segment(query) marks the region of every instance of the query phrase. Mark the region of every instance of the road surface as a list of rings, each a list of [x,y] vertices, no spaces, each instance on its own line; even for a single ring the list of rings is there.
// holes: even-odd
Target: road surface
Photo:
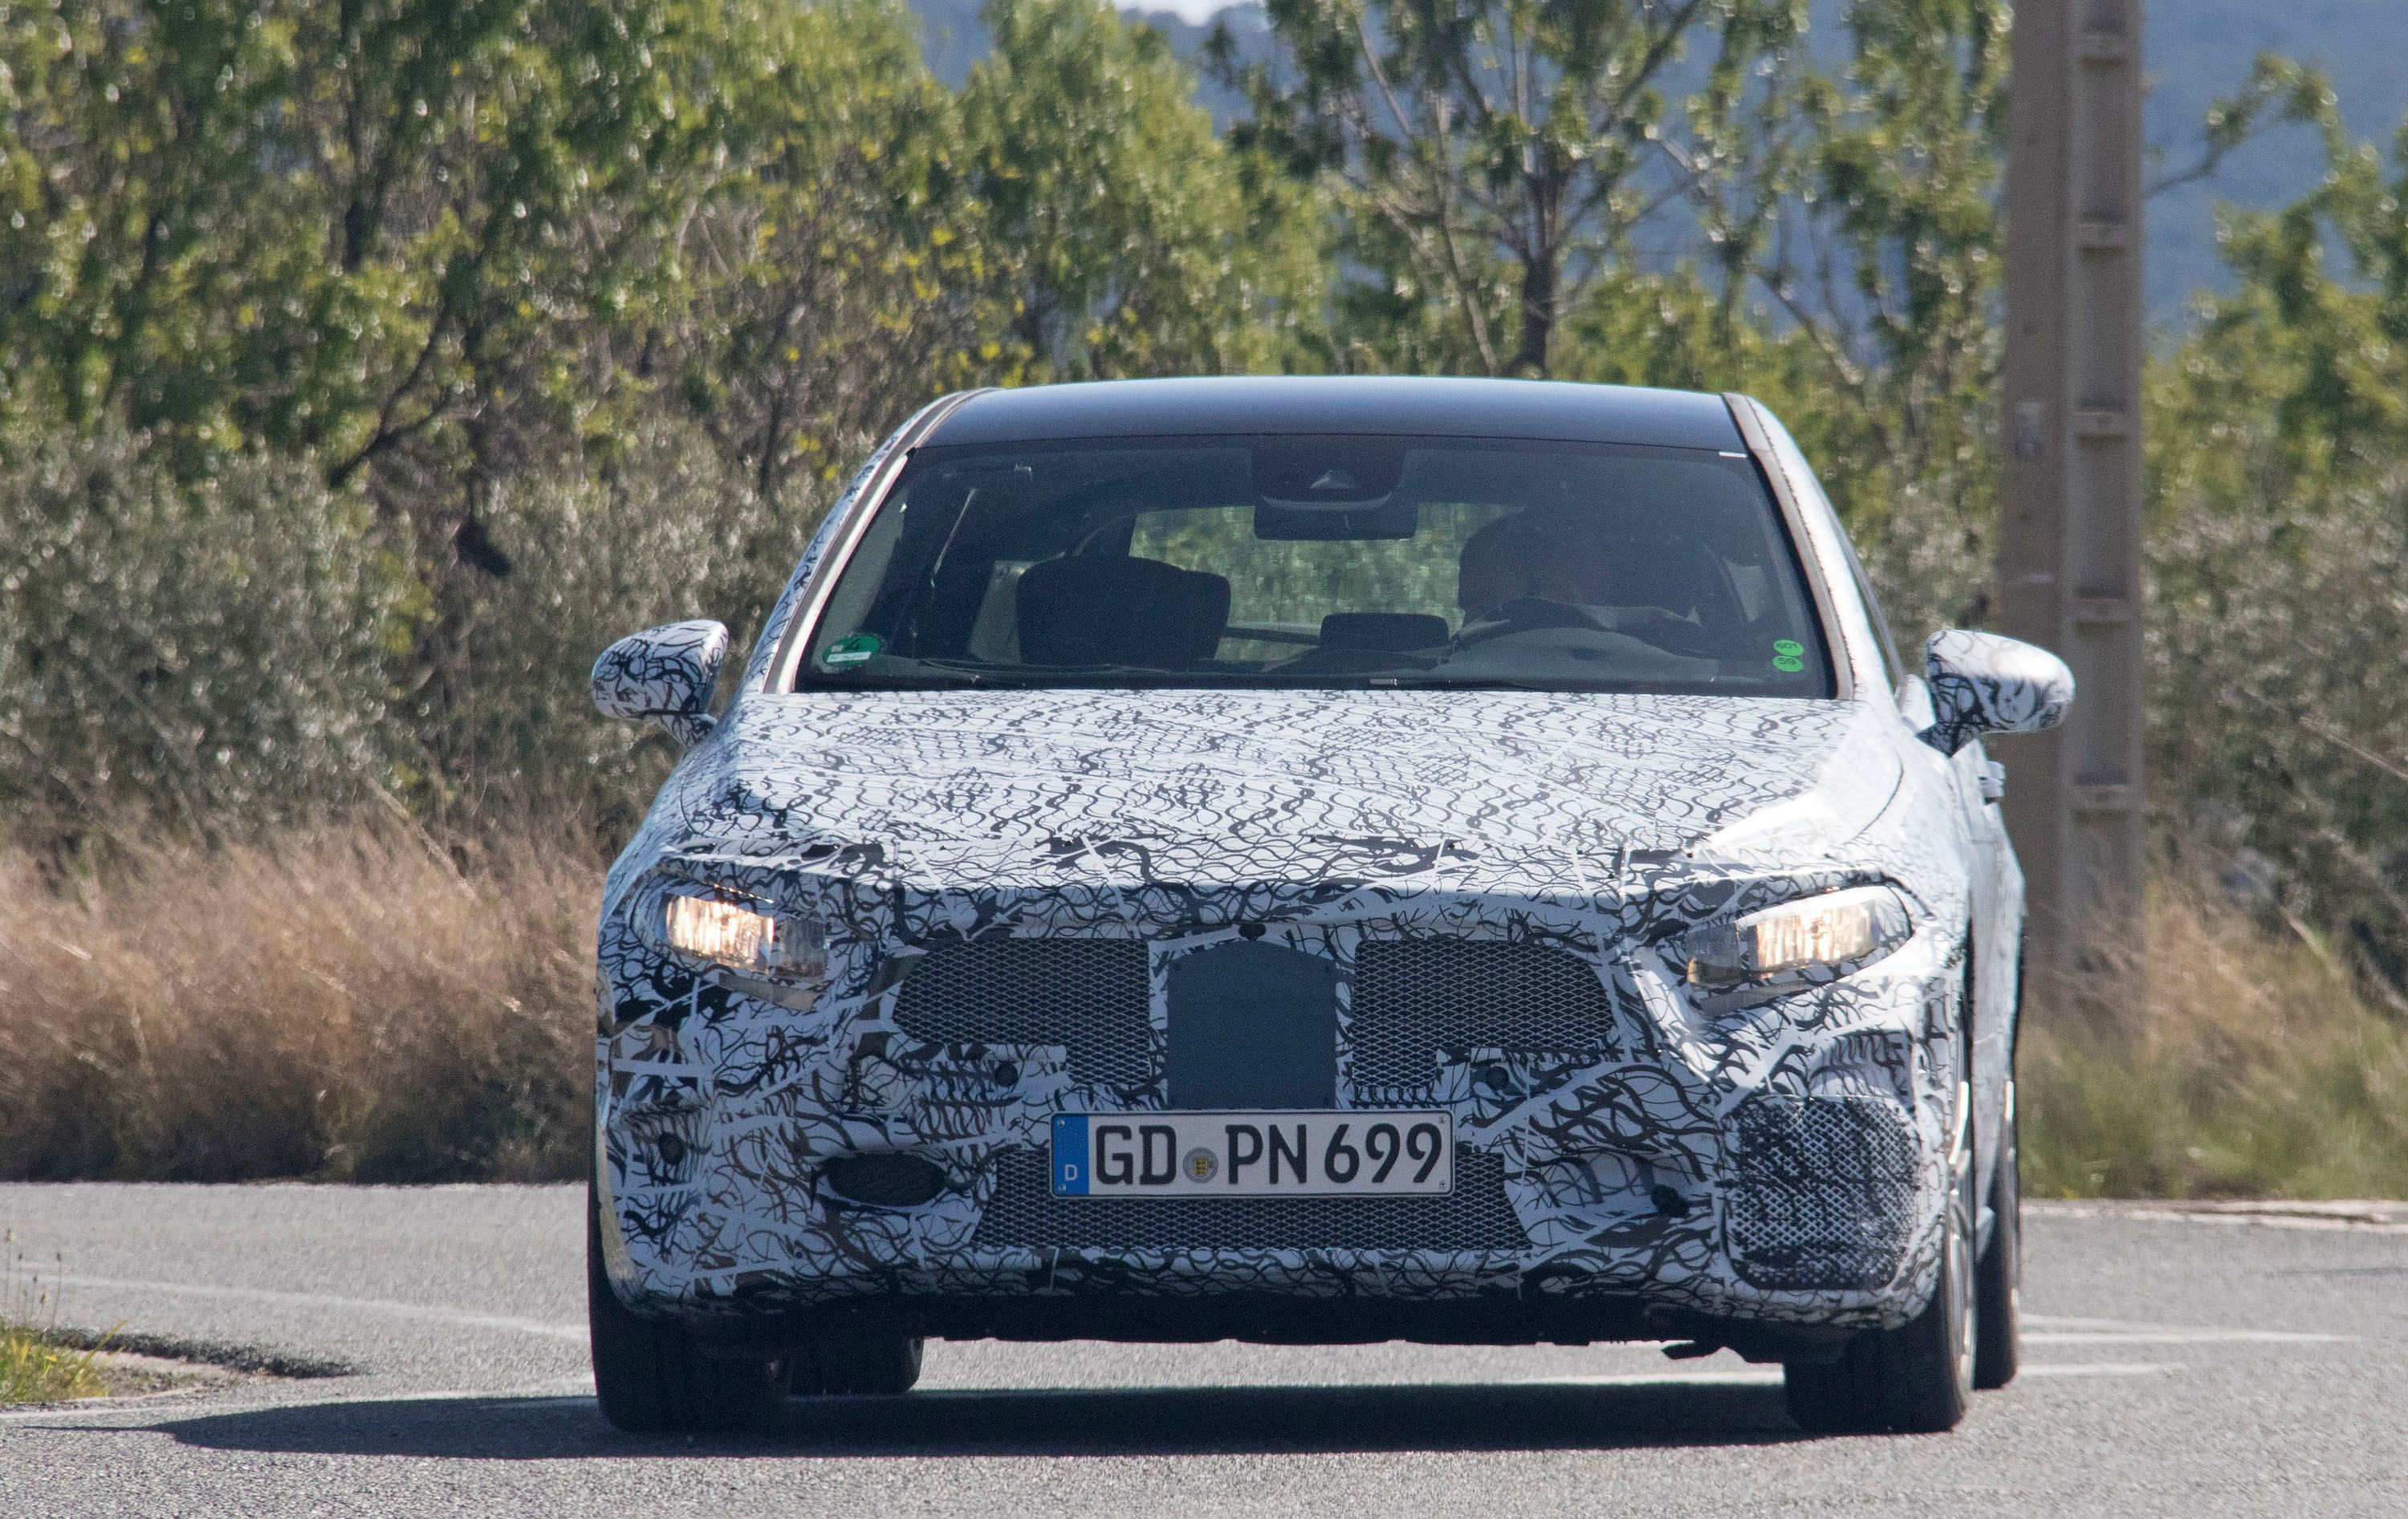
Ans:
[[[8,1515],[425,1513],[619,1515],[1222,1514],[2048,1515],[2408,1515],[2408,1222],[2186,1220],[2059,1205],[2029,1217],[2027,1373],[1947,1437],[1807,1438],[1785,1419],[1775,1372],[1723,1356],[1675,1364],[1649,1347],[1495,1349],[932,1345],[923,1389],[901,1400],[797,1399],[776,1433],[744,1440],[625,1438],[599,1421],[584,1365],[580,1189],[63,1186],[0,1186],[0,1218],[20,1254],[58,1283],[65,1321],[153,1340],[243,1350],[304,1376],[264,1376],[148,1401],[0,1412],[0,1512]]]

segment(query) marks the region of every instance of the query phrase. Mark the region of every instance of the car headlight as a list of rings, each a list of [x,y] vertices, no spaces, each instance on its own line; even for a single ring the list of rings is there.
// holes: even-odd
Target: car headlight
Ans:
[[[786,982],[819,983],[826,978],[826,933],[816,922],[763,910],[766,906],[732,893],[678,883],[639,900],[633,918],[639,934],[654,947],[747,975],[770,978]]]
[[[1876,886],[1840,891],[1790,902],[1695,929],[1677,943],[1687,982],[1719,999],[1740,1002],[1757,1001],[1840,978],[1893,952],[1912,935],[1912,924],[1902,900],[1891,887]]]

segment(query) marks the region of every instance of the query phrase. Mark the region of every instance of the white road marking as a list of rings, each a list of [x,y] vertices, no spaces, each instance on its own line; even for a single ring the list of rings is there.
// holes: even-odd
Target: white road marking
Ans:
[[[2027,1331],[2020,1336],[2024,1344],[2104,1345],[2128,1344],[2274,1343],[2329,1343],[2348,1341],[2352,1337],[2318,1334],[2199,1329],[2171,1329],[2159,1331]]]
[[[2274,1228],[2396,1234],[2408,1233],[2408,1209],[2398,1203],[2276,1204],[2200,1204],[2087,1203],[2075,1201],[2026,1199],[2026,1209],[2043,1218],[2105,1218],[2140,1222],[2241,1225]]]
[[[55,1285],[165,1294],[366,1312],[432,1321],[463,1326],[506,1330],[580,1342],[587,1340],[586,1326],[504,1315],[480,1313],[429,1305],[272,1289],[83,1276],[58,1276],[45,1279]]]
[[[1614,1374],[1558,1376],[1524,1379],[1514,1384],[1533,1386],[1569,1385],[1590,1386],[1670,1386],[1698,1384],[1779,1385],[1783,1375],[1778,1369],[1747,1369]]]
[[[2177,1326],[2152,1323],[2051,1315],[2026,1314],[2022,1338],[2025,1343],[2076,1344],[2126,1343],[2297,1343],[2301,1344],[2355,1342],[2355,1336],[2259,1329]]]
[[[2066,1378],[2149,1375],[2175,1370],[2175,1366],[2161,1363],[2115,1362],[2086,1362],[2082,1363],[2049,1363],[2022,1366],[2017,1378]]]

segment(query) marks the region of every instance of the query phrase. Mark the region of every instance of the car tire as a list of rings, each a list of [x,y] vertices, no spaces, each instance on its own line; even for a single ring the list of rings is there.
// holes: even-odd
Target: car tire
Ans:
[[[619,1429],[639,1433],[734,1432],[760,1428],[775,1421],[786,1395],[785,1359],[724,1358],[705,1354],[691,1335],[676,1323],[639,1316],[621,1302],[605,1271],[597,1205],[588,1199],[588,1284],[590,1344],[596,1396],[604,1417]]]
[[[1784,1397],[1791,1416],[1802,1428],[1817,1433],[1943,1432],[1957,1426],[1970,1404],[1977,1349],[1973,1283],[1974,1168],[1962,1162],[1947,1212],[1940,1264],[1931,1300],[1914,1318],[1896,1329],[1866,1331],[1849,1340],[1834,1363],[1788,1363],[1784,1368]]]
[[[1972,1385],[1978,1390],[1994,1390],[2010,1384],[2019,1369],[2020,1303],[2021,1270],[2019,1153],[2012,1094],[2002,1149],[1996,1164],[1990,1194],[1993,1221],[1990,1241],[1980,1253],[1975,1277],[1976,1343]]]
[[[924,1362],[924,1339],[898,1334],[861,1334],[814,1341],[808,1354],[809,1374],[814,1390],[834,1395],[867,1396],[897,1396],[909,1392],[918,1382]]]

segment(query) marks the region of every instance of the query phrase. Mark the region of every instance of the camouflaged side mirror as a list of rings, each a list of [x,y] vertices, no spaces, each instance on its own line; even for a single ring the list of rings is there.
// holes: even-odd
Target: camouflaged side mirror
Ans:
[[[715,721],[707,711],[729,642],[728,630],[717,621],[695,620],[662,625],[619,639],[600,654],[592,672],[592,695],[597,709],[609,717],[657,720],[682,747],[691,747],[711,733]]]
[[[1936,721],[1917,737],[1944,755],[1952,755],[1985,733],[2031,733],[2052,728],[2063,721],[2074,698],[2075,683],[2071,672],[2058,657],[2036,646],[1997,635],[1962,630],[1943,630],[1928,639],[1924,656]]]

